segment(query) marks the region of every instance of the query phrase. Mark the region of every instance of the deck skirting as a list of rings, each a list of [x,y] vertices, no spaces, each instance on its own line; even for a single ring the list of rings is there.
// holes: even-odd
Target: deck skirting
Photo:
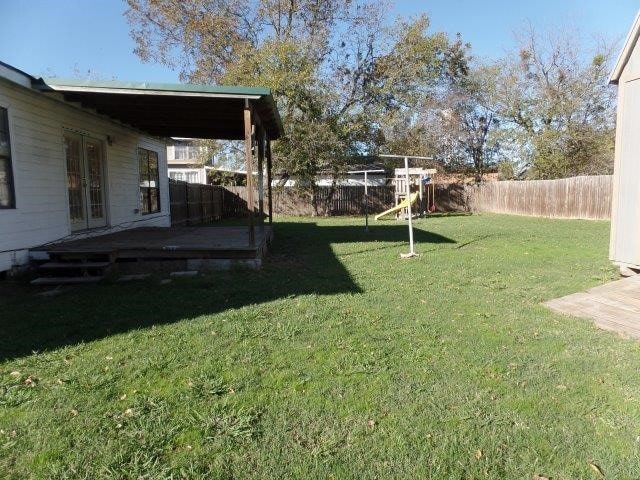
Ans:
[[[195,227],[139,228],[41,246],[32,249],[32,257],[41,259],[43,252],[49,260],[58,262],[71,261],[82,261],[86,262],[107,259],[113,264],[117,272],[125,274],[187,270],[196,270],[201,271],[227,269],[238,267],[256,269],[261,267],[263,258],[267,253],[274,233],[270,226],[257,226],[255,230],[255,244],[250,246],[247,227],[238,226],[226,227],[201,226]]]

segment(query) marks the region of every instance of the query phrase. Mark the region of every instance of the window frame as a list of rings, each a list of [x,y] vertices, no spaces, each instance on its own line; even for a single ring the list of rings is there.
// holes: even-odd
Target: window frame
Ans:
[[[138,147],[136,156],[138,164],[139,174],[140,211],[142,215],[150,215],[162,212],[160,182],[160,157],[157,151],[142,147]],[[155,178],[151,177],[150,159],[155,156],[156,167],[155,168]],[[157,206],[157,210],[152,210],[152,198],[151,191],[156,190]],[[155,180],[156,187],[146,186],[142,186],[145,180],[148,186],[152,180]],[[144,172],[142,169],[142,163],[141,161],[144,156],[146,160],[146,168]],[[146,190],[146,195],[143,194],[143,190]]]
[[[186,182],[189,183],[195,184],[199,183],[199,172],[195,171],[186,171],[185,174]]]
[[[0,159],[6,159],[8,163],[8,174],[7,176],[10,199],[10,203],[6,206],[0,205],[0,210],[13,210],[17,208],[16,205],[15,180],[13,162],[14,155],[13,154],[11,136],[11,128],[9,116],[9,108],[0,104],[0,115],[4,115],[5,119],[7,140],[8,142],[8,156],[0,155]]]

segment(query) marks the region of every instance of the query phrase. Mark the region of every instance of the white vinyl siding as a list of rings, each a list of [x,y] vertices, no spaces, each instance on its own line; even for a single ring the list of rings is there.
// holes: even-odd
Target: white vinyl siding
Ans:
[[[13,265],[25,262],[29,248],[69,236],[71,232],[69,218],[63,138],[64,131],[81,133],[102,140],[105,148],[106,200],[108,229],[102,229],[95,233],[142,226],[170,226],[165,143],[90,112],[64,102],[61,96],[53,98],[0,78],[0,105],[8,108],[16,205],[16,209],[0,209],[0,271],[9,269]],[[161,208],[159,213],[142,216],[140,212],[138,163],[137,152],[138,147],[155,150],[159,156]],[[108,135],[112,140],[111,145],[107,140]]]
[[[638,126],[640,122],[640,47],[637,43],[619,80],[618,91],[618,104],[613,196],[612,201],[611,235],[610,246],[610,259],[618,264],[635,268],[640,268],[640,137],[638,133]]]

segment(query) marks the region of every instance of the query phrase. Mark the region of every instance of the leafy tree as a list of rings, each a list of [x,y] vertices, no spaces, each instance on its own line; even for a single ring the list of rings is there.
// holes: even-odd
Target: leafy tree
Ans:
[[[509,56],[497,64],[495,87],[492,93],[497,112],[505,123],[505,127],[513,142],[519,143],[519,151],[529,172],[529,178],[554,178],[585,174],[611,173],[613,160],[615,91],[607,86],[607,80],[611,57],[611,49],[600,45],[590,57],[584,55],[585,49],[575,37],[556,38],[550,35],[543,41],[531,28],[522,42],[518,53]]]
[[[487,164],[494,163],[494,159],[499,149],[499,142],[495,133],[500,123],[489,93],[494,73],[492,68],[472,62],[469,53],[470,46],[458,42],[456,60],[460,67],[455,74],[443,77],[436,95],[427,95],[420,99],[414,115],[406,117],[401,116],[389,125],[388,146],[399,151],[418,154],[428,153],[438,160],[441,165],[458,171],[470,170],[474,172],[477,181],[481,181]]]
[[[449,142],[453,150],[452,156],[460,160],[462,164],[471,166],[474,173],[476,182],[481,182],[486,167],[494,162],[500,146],[498,136],[494,133],[501,123],[490,94],[495,73],[493,68],[480,65],[472,68],[450,87],[444,98],[444,108],[440,116],[446,132],[455,136],[454,140]]]
[[[410,119],[412,106],[434,94],[444,77],[457,75],[466,68],[459,51],[442,33],[428,33],[429,21],[425,15],[412,20],[399,20],[389,27],[385,22],[386,4],[368,0],[127,0],[129,7],[127,14],[138,55],[145,61],[155,61],[180,69],[182,79],[190,82],[270,86],[276,97],[285,127],[285,135],[274,147],[274,167],[297,177],[300,185],[313,186],[317,173],[329,171],[337,175],[344,171],[349,156],[375,151],[386,141],[383,132],[386,119],[401,114]]]

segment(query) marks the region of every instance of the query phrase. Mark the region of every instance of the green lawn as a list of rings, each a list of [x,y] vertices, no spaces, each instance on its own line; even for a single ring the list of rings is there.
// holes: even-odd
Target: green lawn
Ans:
[[[607,258],[609,224],[604,222],[564,221],[492,215],[433,217],[416,222],[417,259],[399,260],[406,248],[406,225],[392,221],[376,223],[368,234],[361,231],[362,219],[280,219],[273,253],[262,272],[235,271],[160,284],[156,281],[71,288],[58,297],[38,297],[31,288],[4,282],[0,289],[0,478],[149,478],[336,478],[531,479],[536,473],[556,480],[600,478],[590,463],[598,465],[609,479],[637,479],[640,475],[640,344],[595,329],[588,321],[551,314],[539,302],[606,282],[616,276]]]

